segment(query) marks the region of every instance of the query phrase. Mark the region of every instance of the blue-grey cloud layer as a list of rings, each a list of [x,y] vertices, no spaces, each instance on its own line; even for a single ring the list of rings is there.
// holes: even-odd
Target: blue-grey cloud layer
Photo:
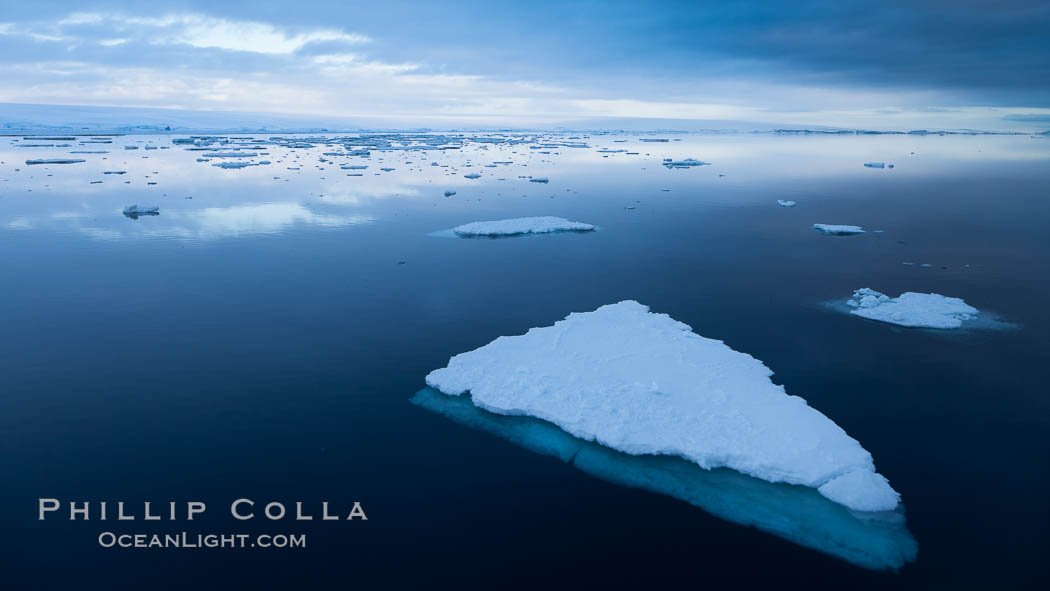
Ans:
[[[758,108],[805,109],[807,94],[773,105],[779,98],[756,96],[755,89],[771,84],[821,91],[877,93],[884,106],[913,108],[967,106],[1050,108],[1050,3],[1043,0],[985,2],[968,0],[893,2],[804,1],[738,2],[408,2],[401,0],[378,2],[315,1],[279,2],[152,2],[148,5],[126,2],[44,2],[6,6],[0,21],[36,31],[36,37],[0,35],[0,62],[9,65],[72,60],[107,66],[178,69],[182,71],[293,74],[302,60],[353,52],[359,60],[388,64],[412,64],[416,75],[479,75],[490,81],[519,81],[585,90],[597,98],[687,103],[714,96]],[[317,39],[304,44],[290,54],[271,54],[155,42],[135,27],[106,21],[64,25],[55,35],[69,34],[79,39],[122,39],[119,45],[88,43],[64,44],[47,38],[48,21],[57,22],[72,12],[157,17],[168,14],[192,14],[273,24],[293,33],[328,28],[368,36],[367,45],[339,39]],[[1012,120],[1034,122],[1044,115],[1011,113]],[[37,79],[26,73],[26,83]]]

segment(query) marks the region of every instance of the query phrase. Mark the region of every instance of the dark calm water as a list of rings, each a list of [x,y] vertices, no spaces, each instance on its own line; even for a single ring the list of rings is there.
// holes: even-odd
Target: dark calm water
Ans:
[[[1050,534],[1050,400],[1045,375],[1050,357],[1050,140],[1027,137],[784,137],[743,134],[674,136],[682,141],[644,145],[636,135],[585,137],[590,148],[529,149],[529,145],[467,144],[462,150],[374,152],[364,172],[337,167],[362,158],[317,159],[332,147],[269,150],[270,165],[228,171],[195,161],[201,152],[141,149],[172,144],[167,137],[121,137],[114,144],[28,149],[0,138],[0,448],[4,477],[0,500],[4,588],[362,588],[412,585],[593,587],[658,585],[1006,588],[1044,585]],[[917,543],[918,556],[895,573],[870,570],[757,529],[720,519],[681,499],[610,481],[412,402],[428,373],[462,351],[622,299],[635,299],[765,362],[789,392],[801,396],[859,440],[902,496],[907,530]],[[940,332],[902,329],[841,314],[825,305],[862,286],[885,292],[920,291],[959,297],[1014,327]],[[307,549],[124,549],[99,547],[100,532],[307,533]],[[430,235],[465,222],[551,214],[599,225],[598,233],[467,241]],[[75,501],[127,501],[139,521],[36,520],[38,497]],[[240,496],[258,503],[302,501],[315,521],[233,521],[227,507]],[[203,501],[208,511],[195,521],[141,522],[141,502]],[[321,500],[345,515],[354,501],[361,501],[369,520],[320,522]],[[870,233],[851,237],[823,237],[809,228],[817,222],[863,225]],[[669,170],[659,164],[663,157],[703,159],[712,166]],[[129,219],[122,206],[159,204],[160,216]],[[84,157],[82,164],[26,166],[26,158]],[[892,161],[894,169],[865,169],[866,161]],[[518,175],[548,176],[549,184],[530,183]],[[638,155],[598,153],[602,148],[636,150]],[[797,200],[793,209],[777,207],[776,199]],[[68,155],[79,148],[109,154]]]

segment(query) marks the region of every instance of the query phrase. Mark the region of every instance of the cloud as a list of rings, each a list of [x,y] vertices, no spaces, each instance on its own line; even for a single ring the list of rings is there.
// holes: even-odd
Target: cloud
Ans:
[[[182,44],[198,48],[210,48],[266,54],[291,54],[312,43],[325,42],[336,42],[346,45],[358,45],[371,41],[367,36],[334,28],[308,28],[297,30],[262,22],[221,18],[195,13],[172,13],[159,17],[144,17],[113,13],[80,12],[71,14],[57,22],[54,28],[74,34],[77,28],[106,29],[121,33],[121,37],[132,37],[149,40],[153,45]],[[51,35],[55,40],[68,39],[72,37]]]
[[[150,14],[91,9],[50,18],[28,9],[9,12],[0,26],[0,100],[13,102],[167,107],[355,116],[457,118],[507,122],[603,117],[723,119],[885,127],[923,121],[1028,128],[1043,121],[1023,117],[1050,103],[1050,53],[1044,45],[1050,30],[1050,5],[1033,0],[954,3],[919,0],[894,10],[872,9],[861,4],[807,0],[737,4],[683,3],[662,11],[637,2],[565,3],[542,1],[481,12],[453,3],[420,4],[391,0],[381,5],[302,1],[267,7],[265,20],[234,4],[180,0],[176,9],[166,0],[156,0]],[[1018,110],[1009,118],[980,108],[1007,107]]]
[[[1019,113],[1009,114],[1002,117],[1003,120],[1010,121],[1038,123],[1045,123],[1050,124],[1050,111],[1042,113]]]

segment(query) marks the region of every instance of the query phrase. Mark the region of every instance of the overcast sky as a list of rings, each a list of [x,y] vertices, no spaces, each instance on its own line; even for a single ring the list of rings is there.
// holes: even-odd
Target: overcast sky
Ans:
[[[0,102],[159,107],[522,124],[607,117],[714,119],[874,128],[1050,129],[1050,2],[1043,0],[864,2],[649,2],[491,1],[483,2],[320,1],[44,2],[5,2],[0,15]]]

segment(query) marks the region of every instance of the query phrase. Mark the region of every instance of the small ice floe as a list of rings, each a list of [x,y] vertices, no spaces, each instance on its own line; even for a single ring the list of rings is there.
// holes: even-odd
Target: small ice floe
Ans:
[[[32,159],[24,161],[28,165],[55,164],[65,164],[82,163],[86,161],[83,159]]]
[[[549,183],[549,179],[546,177],[533,177],[529,179],[529,182],[540,183]]]
[[[852,298],[846,303],[854,309],[849,313],[869,319],[909,327],[952,329],[961,327],[964,321],[974,320],[979,313],[977,309],[966,304],[964,300],[932,293],[925,294],[910,292],[903,293],[895,299],[869,288],[863,288],[855,291]]]
[[[140,216],[154,216],[159,215],[159,206],[140,206],[136,204],[124,207],[122,211],[123,215],[132,219],[136,219]]]
[[[696,160],[692,158],[687,158],[683,160],[674,160],[666,157],[662,162],[663,165],[669,169],[676,168],[684,168],[707,165],[712,163]]]
[[[882,162],[868,162],[863,165],[869,168],[876,168],[878,169],[889,168],[891,169],[895,167],[892,163],[887,165],[886,163]]]
[[[234,151],[230,152],[211,152],[203,154],[202,157],[209,158],[248,158],[258,155],[254,152],[239,152]]]
[[[481,236],[509,236],[558,232],[583,232],[595,230],[595,225],[571,221],[562,218],[549,216],[543,216],[468,223],[454,228],[453,232],[457,235],[466,237]]]
[[[443,192],[445,197],[449,197],[455,195],[456,195],[456,191],[447,190]]]
[[[476,179],[481,177],[481,175],[477,173],[470,173],[464,175],[464,178],[472,179]]]
[[[634,301],[624,301],[584,313],[573,313],[551,326],[530,329],[525,335],[499,338],[475,350],[452,357],[446,367],[429,373],[425,383],[447,395],[457,396],[469,393],[472,404],[492,413],[542,418],[576,437],[633,455],[678,456],[706,469],[729,468],[760,479],[815,488],[822,496],[858,512],[891,511],[899,505],[899,495],[876,470],[871,454],[830,419],[769,379],[773,372],[760,361],[719,341],[698,335],[689,326]]]
[[[792,200],[777,200],[778,205],[782,207],[794,207],[796,206],[796,202]]]
[[[213,166],[225,169],[238,169],[245,168],[251,166],[255,166],[260,165],[256,163],[239,161],[233,162],[222,162],[211,164]]]
[[[823,224],[817,223],[812,226],[815,231],[828,235],[844,236],[849,235],[860,234],[865,232],[861,227],[853,225],[845,225]]]

